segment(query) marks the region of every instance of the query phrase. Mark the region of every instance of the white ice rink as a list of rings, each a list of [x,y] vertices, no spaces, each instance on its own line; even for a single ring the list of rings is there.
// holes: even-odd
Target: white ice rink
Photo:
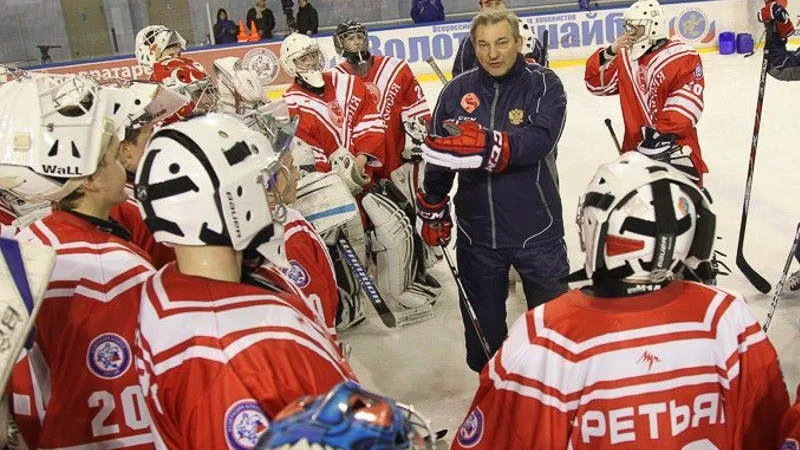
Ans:
[[[455,284],[445,264],[441,262],[432,272],[444,284],[444,293],[435,307],[436,318],[428,322],[395,330],[384,327],[370,307],[366,323],[342,335],[353,346],[352,361],[357,374],[367,386],[415,406],[433,421],[434,428],[448,428],[452,437],[466,412],[477,386],[478,376],[466,367],[462,327]],[[747,298],[757,319],[763,322],[771,297],[760,293],[750,285],[735,265],[735,254],[750,147],[761,59],[760,52],[749,59],[737,55],[725,56],[714,54],[702,54],[706,78],[705,110],[699,124],[699,135],[704,157],[710,169],[704,181],[713,196],[719,234],[724,238],[716,247],[728,255],[725,259],[733,273],[719,280],[720,286],[739,292]],[[800,203],[795,198],[800,192],[800,149],[798,144],[800,83],[782,82],[769,78],[767,86],[745,248],[745,254],[750,264],[775,286],[778,281],[800,217]],[[559,147],[558,165],[561,182],[561,194],[571,270],[581,265],[583,260],[574,219],[578,198],[599,164],[613,160],[617,154],[602,119],[611,118],[621,138],[622,121],[617,97],[593,97],[584,87],[582,66],[556,70],[564,85],[568,98],[566,126]],[[768,334],[778,351],[792,400],[800,379],[800,296],[782,300]],[[524,312],[524,303],[513,290],[508,302],[510,325]],[[441,84],[431,82],[423,84],[430,106],[434,106]]]

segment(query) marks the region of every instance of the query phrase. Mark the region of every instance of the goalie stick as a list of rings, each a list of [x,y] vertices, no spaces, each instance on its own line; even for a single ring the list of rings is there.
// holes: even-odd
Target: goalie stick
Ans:
[[[337,240],[336,244],[342,254],[344,260],[354,276],[362,287],[366,295],[372,304],[381,320],[387,327],[392,328],[399,326],[416,323],[424,319],[432,317],[432,313],[430,309],[418,311],[413,309],[406,309],[396,312],[392,311],[383,299],[374,282],[361,262],[352,246],[346,238],[341,237]]]
[[[762,293],[768,293],[771,288],[770,283],[757,273],[747,261],[743,253],[744,242],[753,178],[763,103],[766,82],[768,63],[769,49],[766,45],[763,50],[763,54],[755,116],[754,128],[752,137],[747,178],[744,195],[743,208],[741,217],[737,248],[736,262],[737,266],[747,279],[752,284]]]
[[[763,332],[767,332],[772,319],[775,313],[780,299],[783,293],[782,293],[794,255],[798,245],[798,241],[800,241],[800,223],[798,223],[793,243],[786,261],[781,278],[776,288],[769,306],[768,312],[763,327]]]

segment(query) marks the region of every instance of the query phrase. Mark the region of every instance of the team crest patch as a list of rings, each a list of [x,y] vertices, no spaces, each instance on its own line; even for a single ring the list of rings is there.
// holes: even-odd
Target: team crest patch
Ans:
[[[276,79],[279,73],[279,64],[278,59],[272,51],[266,48],[260,47],[248,51],[241,60],[242,67],[254,71],[257,75],[263,86],[268,85]]]
[[[701,64],[698,64],[695,69],[694,71],[694,75],[696,79],[700,79],[703,78],[703,69]]]
[[[462,108],[469,113],[473,113],[480,105],[480,101],[475,93],[470,92],[470,93],[465,94],[462,98],[460,103]]]
[[[714,41],[717,37],[716,28],[716,22],[708,18],[702,9],[694,8],[690,8],[683,11],[671,19],[669,23],[669,33],[670,37],[676,36],[685,41],[704,43],[709,43]]]
[[[264,413],[255,400],[251,399],[237,401],[228,409],[225,415],[225,427],[226,439],[228,446],[231,450],[251,450],[255,448],[259,438],[269,428],[269,423]]]
[[[510,110],[508,115],[510,123],[513,125],[517,126],[521,124],[524,118],[524,112],[520,109],[517,108]]]
[[[130,348],[126,340],[117,334],[111,333],[105,333],[95,338],[90,344],[87,351],[87,365],[91,372],[97,376],[104,379],[114,379],[119,377],[127,371],[131,364],[131,353]]]
[[[471,448],[477,445],[480,441],[482,437],[484,428],[484,416],[480,408],[476,407],[469,415],[458,430],[457,439],[460,446],[464,448]]]
[[[294,260],[289,260],[289,268],[283,269],[286,276],[299,288],[305,288],[310,282],[310,277],[308,273],[299,263]]]
[[[337,100],[333,100],[327,103],[328,111],[329,118],[333,121],[336,126],[342,126],[344,118],[344,114],[342,109],[340,105],[335,101]]]
[[[365,82],[365,85],[370,96],[376,105],[380,103],[381,94],[380,90],[377,85],[371,82]]]
[[[797,440],[793,439],[790,438],[785,441],[780,448],[780,450],[800,450],[800,445]]]

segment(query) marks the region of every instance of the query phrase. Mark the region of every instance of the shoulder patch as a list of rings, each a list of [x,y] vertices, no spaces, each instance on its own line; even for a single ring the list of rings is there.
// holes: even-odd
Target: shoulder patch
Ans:
[[[92,340],[87,350],[87,356],[86,363],[91,372],[98,377],[104,379],[116,379],[125,373],[131,365],[131,350],[126,340],[120,335],[113,333],[105,333],[98,336]]]
[[[308,286],[310,282],[310,277],[307,271],[295,260],[289,260],[289,267],[283,270],[286,276],[299,288],[304,288]]]
[[[698,63],[694,71],[695,78],[698,79],[703,78],[703,70],[702,65]]]
[[[255,448],[260,436],[269,428],[269,423],[265,415],[257,402],[253,399],[246,399],[234,403],[227,411],[224,417],[224,423],[226,439],[229,449],[234,450],[251,450]]]
[[[481,441],[484,428],[484,416],[479,407],[476,407],[466,418],[459,429],[456,438],[460,446],[464,448],[471,448],[477,445]]]

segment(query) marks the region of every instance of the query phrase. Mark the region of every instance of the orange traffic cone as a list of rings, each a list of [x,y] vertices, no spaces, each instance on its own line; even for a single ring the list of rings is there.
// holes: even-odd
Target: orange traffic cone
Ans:
[[[240,19],[239,24],[239,32],[237,36],[237,42],[241,43],[243,42],[247,42],[248,38],[248,37],[245,26],[244,25],[243,20]]]
[[[255,42],[261,40],[261,37],[255,25],[255,21],[251,21],[253,22],[250,22],[250,32],[249,36],[247,40],[250,42]]]

